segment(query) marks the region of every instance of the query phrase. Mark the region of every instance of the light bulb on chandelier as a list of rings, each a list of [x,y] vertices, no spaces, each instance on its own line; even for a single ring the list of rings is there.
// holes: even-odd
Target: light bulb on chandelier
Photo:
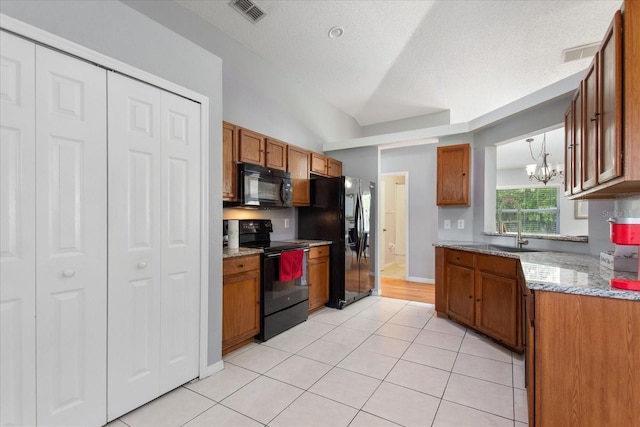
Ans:
[[[536,180],[543,183],[545,185],[552,180],[559,177],[564,177],[563,170],[563,164],[549,164],[547,160],[550,154],[546,150],[546,133],[545,133],[540,151],[537,157],[533,155],[532,143],[535,139],[531,138],[526,139],[529,145],[531,156],[536,163],[527,165],[526,170],[530,181]]]

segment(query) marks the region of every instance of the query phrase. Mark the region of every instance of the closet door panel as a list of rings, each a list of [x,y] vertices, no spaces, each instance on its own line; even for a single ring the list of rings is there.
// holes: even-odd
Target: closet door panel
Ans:
[[[0,410],[0,425],[34,425],[36,413],[35,398],[36,377],[35,322],[36,263],[35,201],[35,44],[3,32],[0,38],[0,277]]]
[[[199,348],[200,247],[200,105],[194,102],[170,93],[163,91],[161,97],[163,163],[162,210],[162,265],[161,354],[161,393],[168,391],[198,376]]]
[[[108,383],[108,419],[111,420],[158,396],[160,372],[160,349],[161,248],[161,165],[160,90],[114,73],[109,73],[108,81],[109,89],[109,223],[108,358],[109,362]]]
[[[39,46],[36,50],[36,135],[37,263],[37,390],[37,416],[39,425],[99,425],[106,423],[106,314],[107,256],[106,107],[106,73],[103,69]]]

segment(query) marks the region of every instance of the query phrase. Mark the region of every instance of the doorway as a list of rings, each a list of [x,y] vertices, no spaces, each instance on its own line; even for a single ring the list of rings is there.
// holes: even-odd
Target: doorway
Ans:
[[[408,172],[403,172],[385,174],[381,175],[381,216],[381,227],[382,231],[381,248],[381,262],[380,277],[405,280],[407,276],[407,226],[408,200],[407,196]]]

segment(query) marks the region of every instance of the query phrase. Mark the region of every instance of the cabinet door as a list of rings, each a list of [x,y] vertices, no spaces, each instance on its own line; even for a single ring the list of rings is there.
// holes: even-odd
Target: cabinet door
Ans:
[[[564,195],[571,195],[573,187],[572,177],[573,178],[574,159],[573,154],[574,150],[573,129],[573,119],[574,115],[572,102],[565,113],[564,124],[564,130],[565,142],[564,149],[565,157],[564,161],[565,166],[564,177],[565,175],[564,184]]]
[[[446,272],[447,302],[447,314],[454,319],[459,320],[473,326],[475,316],[474,285],[474,269],[460,266],[454,264],[446,263]]]
[[[584,78],[583,93],[584,112],[583,123],[583,138],[582,161],[582,190],[586,190],[593,187],[597,184],[597,153],[599,121],[598,116],[598,84],[597,75],[598,73],[596,65],[598,61],[598,52],[596,55]]]
[[[582,162],[583,140],[583,101],[582,92],[583,82],[581,82],[572,99],[572,108],[574,113],[573,120],[573,144],[572,152],[573,164],[571,180],[573,184],[572,194],[579,194],[582,190]]]
[[[0,425],[36,425],[36,350],[35,346],[36,328],[36,207],[35,84],[35,44],[2,32],[0,38],[0,57],[2,73],[0,84],[0,243],[2,250],[0,254],[0,361]]]
[[[269,138],[266,138],[266,159],[265,166],[269,168],[281,170],[286,170],[287,166],[287,145],[286,143]]]
[[[308,269],[309,303],[309,311],[312,311],[322,306],[329,301],[329,246],[313,247],[309,252]]]
[[[260,332],[260,274],[259,270],[252,270],[247,272],[223,277],[223,311],[222,315],[223,319],[222,348],[225,349],[230,347],[254,336]]]
[[[161,91],[161,144],[162,148],[161,167],[161,221],[161,240],[162,244],[161,259],[161,304],[160,343],[160,395],[198,376],[199,355],[200,261],[200,159],[200,104],[165,91]]]
[[[622,67],[622,18],[619,10],[615,15],[613,21],[606,34],[599,52],[599,123],[600,128],[598,150],[598,181],[602,183],[622,175]]]
[[[106,71],[93,65],[39,46],[36,50],[36,127],[37,273],[37,420],[39,425],[101,425],[106,423],[107,285],[107,208]]]
[[[331,177],[338,177],[342,176],[342,162],[332,158],[327,158],[327,174]]]
[[[519,296],[517,279],[500,276],[487,271],[479,270],[476,279],[476,300],[477,304],[476,317],[476,327],[480,330],[514,348],[521,348],[518,329],[518,300]]]
[[[288,171],[291,174],[293,190],[292,199],[293,206],[308,206],[310,203],[310,185],[309,181],[310,161],[310,152],[290,145],[287,147],[288,151]]]
[[[326,170],[326,157],[318,153],[311,153],[311,172],[323,175],[326,175],[327,171]]]
[[[238,135],[239,161],[262,166],[265,166],[265,140],[264,136],[246,129],[240,128],[238,131]]]
[[[229,123],[223,122],[223,156],[222,160],[223,166],[223,200],[228,201],[235,201],[237,198],[237,170],[236,165],[237,155],[237,151],[236,127]]]
[[[456,205],[464,205],[468,206],[470,204],[469,191],[469,176],[470,154],[470,148],[469,144],[463,144],[459,145],[447,146],[437,148],[437,206]]]
[[[109,73],[109,293],[108,339],[109,343],[108,408],[109,421],[157,397],[160,384],[160,350],[161,244],[161,139],[160,90],[114,73]]]

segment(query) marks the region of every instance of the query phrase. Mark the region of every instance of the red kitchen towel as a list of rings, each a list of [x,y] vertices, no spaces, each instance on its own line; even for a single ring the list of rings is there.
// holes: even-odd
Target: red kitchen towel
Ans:
[[[280,266],[279,281],[287,281],[295,279],[302,276],[302,263],[304,251],[302,250],[295,250],[293,251],[286,251],[281,253],[280,260]]]

